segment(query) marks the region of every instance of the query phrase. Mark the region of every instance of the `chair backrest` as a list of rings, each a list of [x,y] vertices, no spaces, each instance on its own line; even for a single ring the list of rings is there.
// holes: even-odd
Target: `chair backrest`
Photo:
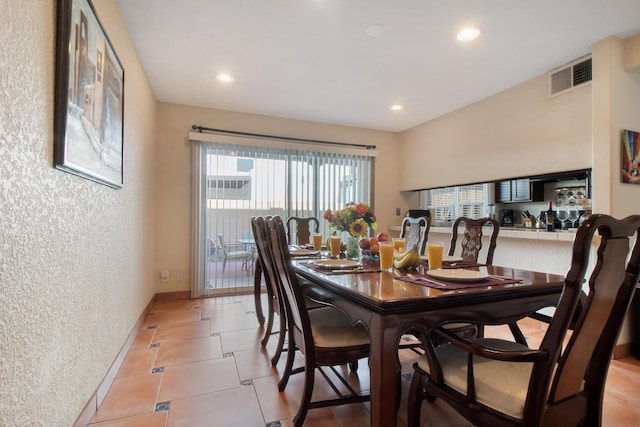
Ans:
[[[430,225],[430,221],[425,217],[418,217],[414,218],[410,217],[406,217],[402,220],[400,237],[405,238],[407,251],[415,245],[418,245],[418,250],[421,255],[425,253],[426,244],[427,244]]]
[[[262,267],[262,271],[266,284],[270,290],[270,294],[281,303],[282,299],[275,275],[275,267],[272,256],[270,244],[268,240],[268,232],[267,219],[263,217],[253,217],[251,220],[251,224],[258,256],[258,260]]]
[[[307,344],[312,345],[313,341],[310,321],[303,294],[292,265],[284,224],[280,216],[275,216],[266,221],[268,230],[268,238],[274,263],[274,270],[282,296],[287,318],[287,325],[292,335],[296,345],[306,357],[312,357],[307,350]],[[288,344],[292,348],[291,343]]]
[[[584,425],[600,425],[601,407],[606,376],[614,347],[640,275],[640,240],[637,235],[640,230],[640,214],[618,220],[607,215],[592,215],[578,228],[574,242],[571,265],[566,277],[564,288],[554,315],[540,346],[540,350],[548,352],[549,358],[534,365],[523,419],[535,419],[543,408],[548,405],[543,425],[574,425],[585,416],[590,419]],[[600,234],[600,242],[595,253],[596,258],[588,283],[589,291],[573,332],[563,352],[562,348],[566,333],[581,295],[585,274],[589,265],[593,239],[595,232]],[[629,239],[635,234],[635,241],[630,251]]]
[[[489,217],[477,219],[472,219],[465,217],[459,217],[454,222],[452,228],[452,232],[449,251],[449,255],[453,256],[456,249],[459,227],[463,226],[465,227],[461,244],[461,252],[460,256],[464,261],[473,262],[478,262],[478,257],[482,246],[483,226],[492,226],[492,231],[489,240],[489,245],[485,262],[488,266],[492,264],[498,235],[500,227],[497,221]]]
[[[224,256],[228,256],[228,248],[225,242],[224,235],[222,234],[218,234],[218,239],[220,243],[220,247],[222,248]]]
[[[310,236],[312,231],[315,233],[319,233],[319,222],[317,218],[313,217],[308,217],[304,218],[300,217],[289,217],[286,222],[287,230],[287,237],[289,244],[305,245],[311,242]],[[295,241],[292,239],[295,235]]]

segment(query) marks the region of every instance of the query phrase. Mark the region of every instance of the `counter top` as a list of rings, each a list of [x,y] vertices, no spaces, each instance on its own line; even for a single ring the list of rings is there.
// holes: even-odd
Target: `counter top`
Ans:
[[[571,231],[564,231],[548,232],[544,230],[534,229],[529,229],[522,227],[501,227],[498,238],[503,238],[524,239],[537,240],[554,241],[573,242],[575,235],[575,229]],[[430,233],[442,233],[451,234],[451,226],[431,226]],[[395,232],[399,233],[401,230],[401,226],[389,226],[388,229],[391,232]]]

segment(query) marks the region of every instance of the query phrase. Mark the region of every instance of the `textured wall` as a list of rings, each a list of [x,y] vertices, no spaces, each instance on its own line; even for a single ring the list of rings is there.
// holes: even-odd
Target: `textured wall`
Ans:
[[[53,104],[56,1],[52,0],[0,0],[0,210],[0,426],[71,426],[105,374],[138,317],[155,292],[153,282],[155,254],[154,180],[155,160],[153,151],[155,102],[124,27],[114,0],[98,0],[94,3],[125,68],[125,188],[118,191],[57,170],[53,166]]]

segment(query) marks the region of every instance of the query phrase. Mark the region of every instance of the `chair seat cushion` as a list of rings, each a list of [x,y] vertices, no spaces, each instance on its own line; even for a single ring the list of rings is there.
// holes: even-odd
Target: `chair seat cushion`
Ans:
[[[335,348],[365,345],[369,344],[369,336],[364,326],[360,324],[353,325],[344,313],[333,307],[324,306],[309,311],[313,338],[315,346],[321,348]]]
[[[519,419],[523,417],[523,410],[533,364],[496,361],[474,355],[474,374],[476,389],[476,397],[478,402]],[[467,384],[467,353],[452,344],[444,344],[436,349],[437,358],[441,364],[444,383],[462,394],[466,394]],[[471,341],[486,347],[509,351],[526,350],[527,347],[518,343],[492,338],[479,338]],[[427,373],[431,372],[426,358],[423,354],[418,360],[418,366]]]
[[[233,252],[228,252],[227,258],[237,258],[248,257],[252,255],[250,252],[242,251],[231,251]]]

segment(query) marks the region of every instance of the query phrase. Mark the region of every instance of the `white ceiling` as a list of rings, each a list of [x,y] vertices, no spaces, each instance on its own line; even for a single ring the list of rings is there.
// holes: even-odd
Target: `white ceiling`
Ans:
[[[402,131],[516,85],[590,53],[592,44],[610,35],[626,38],[640,31],[640,0],[127,0],[117,0],[157,100],[196,106],[392,131]],[[462,45],[454,36],[465,25],[476,25],[481,31],[479,39]],[[364,28],[373,23],[383,24],[385,30],[378,37],[367,36]],[[217,73],[231,73],[236,81],[225,84],[216,80]],[[405,105],[404,111],[390,111],[389,107],[396,102]]]

